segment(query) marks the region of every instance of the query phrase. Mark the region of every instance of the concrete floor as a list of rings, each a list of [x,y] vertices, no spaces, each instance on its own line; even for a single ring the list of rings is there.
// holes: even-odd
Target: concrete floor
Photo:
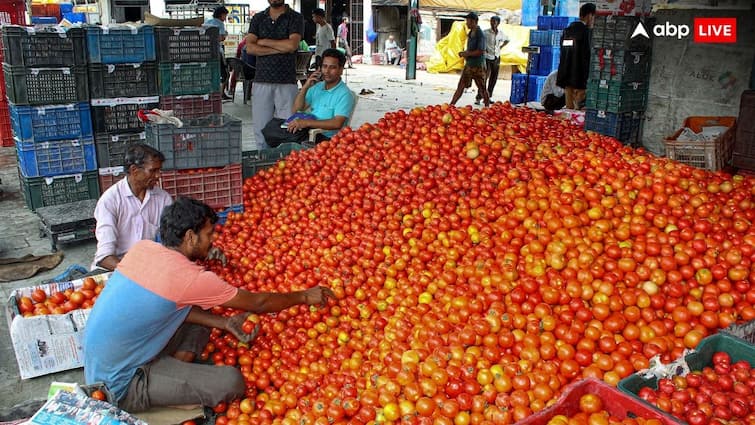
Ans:
[[[364,89],[372,90],[374,94],[360,96],[351,124],[354,129],[366,122],[375,122],[387,112],[424,105],[441,104],[450,101],[458,80],[458,74],[430,74],[424,71],[418,71],[416,80],[405,80],[405,71],[399,67],[357,64],[355,69],[345,70],[344,79],[352,90],[358,93]],[[49,240],[39,237],[37,216],[27,208],[20,193],[16,165],[15,148],[0,148],[0,232],[0,257],[20,257],[26,254],[45,255],[51,252]],[[6,320],[0,320],[0,421],[15,419],[12,408],[30,400],[39,400],[45,398],[51,381],[83,383],[83,368],[25,380],[20,379]],[[32,286],[61,273],[70,265],[77,264],[88,267],[95,251],[94,241],[61,245],[65,259],[53,270],[40,273],[29,279],[0,284],[0,295],[3,301],[7,302],[10,292],[17,288]],[[243,119],[242,137],[244,150],[255,149],[251,128],[251,106],[242,104],[241,84],[238,84],[236,103],[224,103],[224,112]],[[510,80],[499,80],[493,101],[507,100],[510,92]],[[460,100],[459,105],[472,104],[475,92],[469,90]]]

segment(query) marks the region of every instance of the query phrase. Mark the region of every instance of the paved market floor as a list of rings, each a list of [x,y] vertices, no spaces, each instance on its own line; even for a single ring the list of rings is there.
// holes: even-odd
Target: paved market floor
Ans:
[[[440,104],[450,101],[458,80],[458,74],[430,74],[424,71],[417,71],[416,80],[405,80],[405,69],[391,66],[363,65],[357,64],[355,69],[345,70],[344,78],[351,89],[358,93],[364,90],[373,93],[360,96],[351,125],[356,128],[366,122],[375,122],[387,112],[424,105]],[[26,254],[45,255],[51,252],[50,241],[39,236],[39,221],[37,216],[25,207],[24,199],[19,190],[19,183],[16,169],[15,148],[0,148],[0,234],[0,258],[20,257]],[[12,408],[25,402],[44,398],[52,381],[83,383],[83,369],[77,369],[26,380],[20,379],[6,320],[0,320],[0,421],[14,419],[8,416]],[[64,256],[63,262],[53,270],[41,273],[29,279],[0,284],[0,295],[6,304],[11,291],[17,288],[32,286],[61,273],[70,265],[77,264],[88,267],[94,254],[96,244],[92,241],[61,245]],[[253,149],[255,145],[252,139],[251,122],[251,106],[242,104],[241,84],[238,84],[235,103],[224,103],[224,111],[243,120],[243,149]],[[499,80],[493,101],[502,101],[509,98],[510,80]],[[474,92],[469,89],[460,100],[459,105],[471,104],[474,100]]]

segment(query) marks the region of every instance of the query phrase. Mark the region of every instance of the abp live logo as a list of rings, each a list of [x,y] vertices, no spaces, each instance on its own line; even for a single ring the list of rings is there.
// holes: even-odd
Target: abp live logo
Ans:
[[[693,41],[696,43],[736,43],[737,34],[736,23],[736,18],[694,18],[692,27]],[[662,24],[653,25],[652,32],[655,37],[675,37],[680,40],[689,36],[691,30],[689,26],[685,24],[674,24],[666,22]],[[650,38],[642,22],[639,22],[632,35],[631,39],[640,36]]]

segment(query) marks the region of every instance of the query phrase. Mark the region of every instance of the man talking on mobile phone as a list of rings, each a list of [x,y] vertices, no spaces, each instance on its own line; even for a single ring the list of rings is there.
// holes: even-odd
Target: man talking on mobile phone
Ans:
[[[338,50],[333,48],[324,50],[322,57],[322,62],[320,69],[310,74],[294,100],[291,116],[285,120],[275,118],[268,123],[262,131],[269,146],[274,147],[286,142],[302,142],[308,138],[308,129],[320,129],[325,131],[318,135],[317,143],[332,138],[349,120],[354,108],[355,96],[341,78],[346,61],[345,55]]]

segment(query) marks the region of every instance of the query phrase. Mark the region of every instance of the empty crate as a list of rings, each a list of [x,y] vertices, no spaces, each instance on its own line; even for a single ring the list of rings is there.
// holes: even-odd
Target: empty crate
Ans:
[[[137,26],[127,25],[117,25],[113,26],[87,26],[87,40],[90,63],[97,63],[112,64],[146,62],[155,60],[155,42],[153,27],[146,25]]]
[[[199,169],[191,170],[162,170],[161,175],[161,187],[165,190],[174,198],[181,196],[187,196],[202,201],[214,209],[221,209],[242,203],[242,175],[241,164],[237,163],[220,168]]]
[[[159,73],[160,95],[187,95],[212,93],[220,91],[220,65],[219,61],[215,60],[210,62],[178,63],[159,63]]]
[[[201,168],[202,167],[218,167],[241,162],[241,119],[225,114],[193,119],[184,121],[183,127],[179,128],[171,124],[162,124],[146,123],[146,143],[163,153],[166,159],[163,165],[163,170]]]
[[[220,55],[219,44],[219,31],[217,27],[176,28],[161,27],[156,28],[155,41],[157,53],[157,60],[160,62],[183,63],[190,62],[202,62],[218,60]]]
[[[87,101],[89,97],[86,66],[81,66],[54,68],[33,68],[3,64],[3,70],[5,74],[5,86],[9,101],[17,105],[42,105],[75,103]]]
[[[195,95],[171,96],[160,96],[160,110],[172,110],[177,118],[184,120],[187,119],[203,117],[208,115],[217,114],[222,114],[222,101],[221,94],[219,92],[211,94]]]
[[[60,27],[51,27],[39,28],[14,25],[2,26],[3,46],[3,60],[10,65],[32,67],[69,66],[87,65],[85,31],[80,28],[65,29]]]
[[[10,106],[10,114],[14,136],[18,140],[24,142],[39,142],[53,140],[91,138],[92,134],[92,127],[89,103],[81,102],[76,104],[36,106]]]
[[[144,143],[146,135],[143,131],[138,133],[114,134],[104,133],[95,135],[98,167],[103,168],[123,166],[125,153],[130,145],[137,143]]]
[[[89,64],[89,80],[90,98],[95,99],[100,99],[124,97],[158,96],[157,69],[155,62],[146,62],[144,63],[116,64]]]

